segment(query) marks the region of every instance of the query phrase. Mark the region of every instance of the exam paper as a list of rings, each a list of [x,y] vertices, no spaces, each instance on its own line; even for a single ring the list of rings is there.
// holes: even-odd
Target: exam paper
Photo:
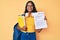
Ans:
[[[35,12],[37,13],[32,13],[32,16],[34,16],[35,25],[35,29],[47,28],[47,25],[46,20],[44,20],[45,17],[44,12]]]

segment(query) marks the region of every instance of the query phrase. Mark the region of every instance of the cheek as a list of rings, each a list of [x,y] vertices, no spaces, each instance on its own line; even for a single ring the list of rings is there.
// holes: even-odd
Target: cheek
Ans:
[[[30,8],[33,10],[33,7]]]

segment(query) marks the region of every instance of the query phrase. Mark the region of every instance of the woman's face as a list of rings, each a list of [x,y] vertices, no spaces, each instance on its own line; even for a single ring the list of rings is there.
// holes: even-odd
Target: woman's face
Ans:
[[[28,3],[27,6],[27,8],[28,12],[32,12],[33,8],[33,7],[32,3]]]

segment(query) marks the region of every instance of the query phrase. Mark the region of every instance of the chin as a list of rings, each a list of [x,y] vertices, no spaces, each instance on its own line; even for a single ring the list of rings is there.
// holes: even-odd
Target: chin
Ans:
[[[30,9],[28,12],[32,12]]]

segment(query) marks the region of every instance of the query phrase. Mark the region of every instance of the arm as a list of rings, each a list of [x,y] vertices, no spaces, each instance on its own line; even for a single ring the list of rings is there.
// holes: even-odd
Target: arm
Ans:
[[[26,31],[27,29],[26,25],[22,26],[24,27],[22,29],[18,24],[18,27],[16,27],[20,30],[22,30]],[[26,19],[25,18],[25,20],[26,20]],[[19,21],[19,20],[18,19],[18,21]],[[25,24],[26,24],[26,23],[25,22]]]
[[[17,27],[18,30],[22,30],[26,31],[27,29],[25,25],[23,28],[21,28],[19,26],[19,24]]]
[[[36,29],[36,32],[40,33],[42,30],[43,29]]]
[[[42,30],[43,29],[35,29],[36,32],[40,33]],[[35,28],[35,25],[34,26]]]

